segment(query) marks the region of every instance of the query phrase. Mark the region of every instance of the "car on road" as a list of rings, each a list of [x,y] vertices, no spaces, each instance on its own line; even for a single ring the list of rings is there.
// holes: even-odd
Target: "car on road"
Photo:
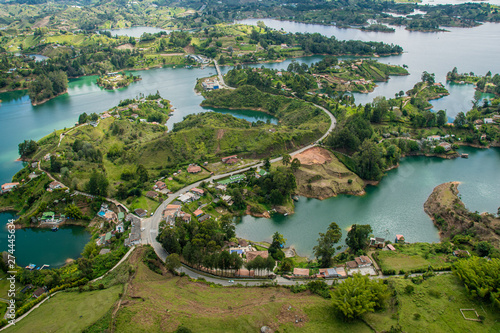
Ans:
[[[234,283],[234,280],[229,280],[228,283]]]
[[[146,228],[141,228],[141,231],[144,231],[145,229]]]

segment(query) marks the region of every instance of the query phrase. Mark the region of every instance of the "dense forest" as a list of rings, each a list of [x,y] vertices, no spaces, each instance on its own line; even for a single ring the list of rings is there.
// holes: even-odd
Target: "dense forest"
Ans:
[[[59,70],[57,71],[50,72],[47,74],[43,74],[39,75],[36,79],[30,82],[28,90],[29,96],[33,105],[36,105],[67,91],[68,83],[67,75],[63,71]]]

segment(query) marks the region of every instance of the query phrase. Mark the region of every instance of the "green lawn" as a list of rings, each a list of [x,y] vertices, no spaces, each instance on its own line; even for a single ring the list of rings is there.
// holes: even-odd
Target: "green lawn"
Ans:
[[[95,322],[106,313],[117,300],[119,294],[123,289],[121,285],[117,285],[108,289],[96,291],[80,293],[74,292],[63,292],[55,295],[52,299],[48,300],[17,324],[5,330],[6,333],[11,332],[79,332]]]
[[[435,268],[445,266],[449,266],[455,259],[452,255],[448,255],[441,253],[436,253],[432,244],[424,243],[413,243],[415,244],[395,245],[398,251],[378,251],[379,262],[382,270],[387,269],[394,269],[397,273],[401,270],[405,270],[426,268],[430,265]]]

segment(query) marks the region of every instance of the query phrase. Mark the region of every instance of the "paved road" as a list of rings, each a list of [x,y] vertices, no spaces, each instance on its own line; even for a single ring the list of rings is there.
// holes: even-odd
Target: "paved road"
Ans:
[[[160,224],[162,217],[162,213],[168,205],[176,199],[180,195],[187,192],[193,188],[198,186],[203,182],[211,182],[215,180],[227,177],[248,171],[251,168],[259,167],[263,166],[263,162],[259,162],[247,167],[235,171],[213,176],[209,178],[192,184],[170,195],[156,210],[152,216],[143,220],[141,225],[142,229],[141,235],[142,243],[151,245],[160,259],[164,262],[168,254],[160,243],[156,241]],[[184,266],[179,271],[184,273],[192,278],[203,277],[208,281],[225,285],[231,285],[226,278],[212,277],[194,270],[188,267]],[[336,119],[328,110],[321,106],[314,104],[317,107],[324,111],[330,117],[331,123],[330,127],[321,138],[307,146],[306,146],[289,154],[293,156],[317,145],[317,142],[322,141],[333,131],[336,126]],[[274,282],[284,285],[293,285],[298,283],[278,276]],[[227,87],[224,82],[221,72],[216,61],[214,61],[221,85]],[[240,282],[250,285],[259,285],[264,282],[262,280],[252,281],[245,279]],[[269,161],[272,163],[279,161],[283,158],[279,157]],[[301,283],[305,283],[309,281],[302,281]],[[235,278],[234,282],[239,282]]]

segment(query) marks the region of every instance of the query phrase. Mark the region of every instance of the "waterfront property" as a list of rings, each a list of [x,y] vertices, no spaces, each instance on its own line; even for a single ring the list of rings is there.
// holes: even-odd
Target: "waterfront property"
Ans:
[[[11,183],[6,183],[1,186],[1,193],[4,193],[12,191],[15,188],[20,184],[17,182],[13,182]]]

